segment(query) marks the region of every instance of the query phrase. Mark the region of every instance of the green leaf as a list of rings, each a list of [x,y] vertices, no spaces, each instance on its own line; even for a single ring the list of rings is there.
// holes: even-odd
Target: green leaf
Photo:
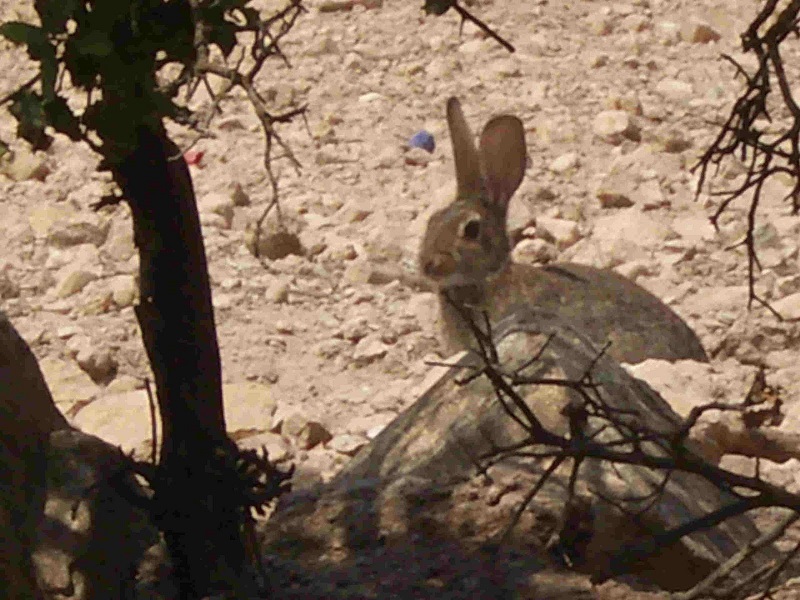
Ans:
[[[148,29],[143,33],[142,47],[144,51],[155,54],[159,50],[166,52],[167,62],[174,61],[188,63],[193,61],[195,53],[194,38],[194,20],[188,3],[173,3],[162,5],[148,15],[146,20]]]
[[[42,89],[45,100],[51,100],[55,95],[55,89],[58,67],[55,48],[50,42],[43,28],[20,22],[8,22],[0,26],[0,34],[15,43],[26,45],[28,53],[31,58],[40,62]]]
[[[113,44],[106,31],[99,30],[88,30],[75,41],[75,49],[80,55],[102,58],[108,57],[114,50]]]
[[[424,6],[423,8],[426,14],[441,15],[448,11],[456,2],[456,0],[425,0]]]
[[[21,22],[15,21],[4,23],[0,26],[0,34],[13,43],[20,44],[24,44],[28,46],[39,44],[48,44],[46,35],[42,28]]]
[[[43,99],[38,95],[29,91],[21,91],[14,96],[9,110],[18,122],[17,135],[28,141],[35,150],[43,150],[48,148],[52,142],[52,138],[44,131],[47,124],[43,108]]]
[[[79,119],[73,114],[66,101],[63,97],[57,96],[50,101],[46,102],[43,106],[46,117],[50,125],[57,131],[68,136],[72,141],[78,141],[82,139],[82,133]]]
[[[58,62],[56,56],[55,48],[48,44],[36,51],[36,58],[40,59],[41,79],[41,83],[43,95],[46,101],[52,100],[56,97],[55,88],[58,70]]]
[[[75,13],[79,11],[84,14],[85,10],[81,5],[81,0],[35,0],[34,3],[35,8],[41,20],[43,28],[50,33],[63,33],[66,29],[66,24],[70,19],[75,17]]]

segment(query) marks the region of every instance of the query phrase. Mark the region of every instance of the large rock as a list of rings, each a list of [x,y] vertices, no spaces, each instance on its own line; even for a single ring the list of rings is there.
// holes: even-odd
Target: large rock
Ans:
[[[267,532],[267,543],[291,543],[292,532],[314,542],[296,550],[345,556],[381,544],[391,547],[412,535],[415,547],[456,544],[461,552],[495,544],[527,492],[551,463],[551,459],[510,455],[490,468],[481,481],[475,474],[477,461],[503,447],[508,448],[526,439],[524,431],[504,410],[487,378],[479,375],[464,383],[463,379],[482,364],[475,354],[465,354],[446,370],[422,397],[386,428],[327,486],[314,495],[288,497],[274,517],[281,526]],[[665,483],[663,474],[637,466],[586,460],[580,469],[572,503],[567,492],[571,463],[558,468],[522,514],[513,532],[504,541],[503,550],[544,560],[552,548],[569,557],[581,570],[601,578],[613,571],[626,544],[642,537],[642,532],[664,532],[733,503],[734,497],[714,483],[694,475],[674,471]],[[579,381],[590,368],[601,399],[618,414],[616,423],[641,424],[656,431],[672,432],[682,421],[653,390],[630,376],[606,355],[598,358],[598,349],[569,325],[552,314],[539,311],[519,311],[495,327],[500,362],[504,370],[535,378],[554,378]],[[639,577],[667,589],[684,589],[694,584],[759,533],[750,519],[739,515],[710,530],[697,532],[628,566]],[[565,436],[569,429],[563,409],[582,400],[570,386],[540,385],[519,388],[527,406],[548,430]],[[590,417],[587,426],[596,441],[618,440],[622,432],[614,425],[599,429],[601,423]],[[761,566],[774,555],[770,548],[761,556],[756,556],[747,567]],[[656,456],[664,454],[658,447],[645,442],[642,447]],[[551,337],[539,359],[528,364]],[[654,498],[652,493],[663,484],[663,491]]]
[[[78,600],[121,600],[129,598],[134,585],[133,578],[146,550],[158,541],[157,532],[145,514],[132,506],[116,485],[126,485],[136,494],[136,484],[131,475],[120,476],[125,467],[120,451],[115,447],[93,436],[70,428],[51,433],[47,450],[46,500],[43,520],[39,522],[37,541],[33,556],[38,581],[47,598]]]
[[[0,481],[0,574],[0,597],[27,599],[42,598],[36,584],[30,556],[36,535],[36,527],[44,507],[45,450],[49,433],[53,430],[68,426],[63,417],[56,409],[34,355],[4,315],[0,312]]]
[[[131,477],[118,477],[124,466],[118,449],[101,440],[72,429],[56,407],[34,355],[4,316],[0,313],[0,476],[3,482],[0,490],[0,597],[11,599],[69,598],[73,600],[113,600],[127,598],[133,584],[133,577],[145,549],[157,540],[157,534],[145,516],[129,504],[112,482],[122,480],[128,487],[137,485]]]

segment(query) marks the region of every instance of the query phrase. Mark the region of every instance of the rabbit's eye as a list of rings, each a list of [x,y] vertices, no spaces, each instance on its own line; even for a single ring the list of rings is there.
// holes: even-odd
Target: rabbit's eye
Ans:
[[[476,219],[472,219],[465,224],[463,228],[462,235],[465,239],[472,240],[477,240],[479,236],[480,232],[480,221]]]

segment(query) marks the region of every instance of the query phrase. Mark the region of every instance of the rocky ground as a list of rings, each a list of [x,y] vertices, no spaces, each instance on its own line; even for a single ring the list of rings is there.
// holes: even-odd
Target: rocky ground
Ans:
[[[533,263],[568,260],[617,269],[666,301],[695,329],[713,359],[709,367],[689,366],[666,377],[676,390],[737,402],[745,395],[757,364],[765,364],[769,382],[784,387],[784,430],[800,429],[797,352],[800,336],[800,273],[797,267],[800,222],[782,201],[790,181],[770,182],[755,234],[762,262],[757,288],[789,320],[781,321],[762,308],[748,309],[744,250],[730,248],[743,237],[746,204],[733,205],[716,232],[708,223],[716,202],[705,193],[695,200],[696,175],[690,169],[716,133],[714,122],[725,116],[741,87],[721,52],[742,60],[738,37],[755,13],[755,3],[708,0],[477,2],[471,8],[518,48],[512,55],[468,24],[460,35],[456,16],[423,17],[421,2],[390,0],[329,12],[316,0],[283,46],[291,66],[276,62],[258,84],[276,111],[307,103],[307,118],[282,127],[280,132],[303,167],[298,172],[286,161],[277,161],[282,215],[303,246],[284,258],[259,261],[248,249],[247,238],[272,197],[262,162],[263,142],[257,120],[240,94],[225,102],[209,137],[191,145],[200,158],[191,168],[203,222],[221,348],[229,429],[244,446],[266,445],[274,458],[298,464],[298,483],[327,479],[380,429],[413,402],[437,353],[434,295],[413,284],[417,249],[428,215],[452,198],[455,183],[443,107],[448,96],[458,95],[475,130],[498,111],[516,114],[525,122],[531,167],[510,208],[515,260]],[[16,152],[0,174],[0,295],[3,309],[37,354],[60,409],[79,427],[146,454],[149,429],[145,380],[150,376],[134,316],[137,262],[128,209],[122,205],[94,212],[91,207],[110,187],[90,150],[59,138],[47,152],[32,154],[14,139],[14,121],[2,112],[0,135]],[[0,41],[0,97],[33,73],[20,51]],[[771,467],[776,481],[798,491],[797,459]],[[0,19],[28,18],[32,11],[26,1],[0,0]],[[420,128],[432,132],[437,144],[433,153],[404,145]],[[717,188],[739,182],[743,165],[731,162],[718,175]],[[194,140],[189,132],[174,130],[175,140],[187,148]],[[201,110],[209,101],[198,95],[193,104]],[[749,461],[736,459],[739,468],[752,469]]]

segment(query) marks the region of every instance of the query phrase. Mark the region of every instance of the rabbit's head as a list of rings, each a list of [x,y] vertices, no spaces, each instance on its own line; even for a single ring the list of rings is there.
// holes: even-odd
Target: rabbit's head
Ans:
[[[451,204],[431,216],[423,240],[419,259],[421,273],[429,278],[441,289],[452,287],[479,284],[504,267],[509,259],[510,248],[506,228],[506,219],[508,203],[521,182],[526,165],[526,151],[523,125],[516,116],[503,115],[492,118],[483,129],[477,149],[463,114],[460,103],[455,97],[447,101],[447,118],[452,142],[457,182],[457,196]]]

